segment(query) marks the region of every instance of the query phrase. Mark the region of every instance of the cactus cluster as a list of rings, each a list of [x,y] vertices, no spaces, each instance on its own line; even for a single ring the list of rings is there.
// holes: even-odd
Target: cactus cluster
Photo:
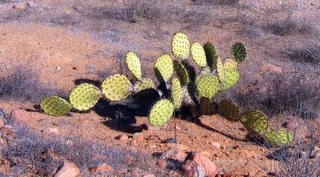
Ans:
[[[269,131],[269,124],[267,116],[261,111],[259,110],[253,110],[242,112],[238,109],[236,104],[231,101],[227,100],[222,100],[218,105],[218,107],[217,112],[228,120],[233,122],[240,121],[248,131],[251,135],[263,137],[264,141],[265,139],[269,145],[274,146],[281,146],[286,145],[293,141],[293,134],[285,128],[281,128],[274,130]]]

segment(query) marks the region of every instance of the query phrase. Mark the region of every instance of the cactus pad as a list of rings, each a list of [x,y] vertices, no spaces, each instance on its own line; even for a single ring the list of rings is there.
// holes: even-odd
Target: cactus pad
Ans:
[[[241,120],[240,119],[240,115],[241,113],[239,109],[238,109],[236,104],[231,101],[227,100],[223,99],[225,100],[220,101],[219,105],[218,106],[218,113],[222,116],[224,117],[228,120],[233,122]]]
[[[183,60],[187,59],[190,52],[190,43],[188,38],[186,34],[182,32],[177,32],[179,33],[175,33],[172,40],[172,52],[176,58]]]
[[[243,43],[239,42],[238,42],[234,44],[231,49],[231,54],[234,59],[235,57],[235,61],[236,60],[238,64],[242,63],[245,59],[247,55],[247,51],[245,45]]]
[[[112,101],[120,101],[120,100],[125,98],[130,95],[131,92],[133,87],[130,81],[126,76],[120,74],[116,74],[108,77],[102,82],[101,89],[106,98]]]
[[[254,110],[256,111],[247,111],[242,114],[240,120],[247,130],[252,134],[263,134],[268,131],[267,130],[269,125],[266,115],[263,112],[259,110]]]
[[[293,134],[291,132],[284,128],[279,128],[281,129],[271,131],[264,134],[264,135],[267,139],[270,144],[270,145],[275,146],[281,146],[286,145],[293,141]]]
[[[200,43],[196,42],[195,42],[191,44],[191,51],[192,57],[196,64],[200,66],[201,67],[206,67],[207,65],[206,53],[205,53],[204,49]]]
[[[220,83],[222,83],[222,89],[225,90],[229,89],[237,83],[240,77],[240,73],[236,70],[224,70],[224,80]]]
[[[167,54],[162,54],[157,60],[155,64],[155,68],[154,68],[156,76],[158,79],[160,83],[167,82],[171,77],[173,73],[173,62],[171,56]]]
[[[171,82],[172,82],[171,91],[171,98],[173,103],[175,107],[175,108],[179,108],[181,106],[183,95],[184,94],[180,82],[178,78],[173,78]]]
[[[91,84],[85,83],[84,83],[77,86],[73,89],[72,90],[69,96],[69,99],[72,106],[76,109],[82,111],[88,110],[92,108],[97,102],[101,97],[101,91],[95,86]]]
[[[216,62],[217,54],[215,46],[210,42],[206,42],[208,43],[205,43],[203,48],[204,48],[206,56],[207,63],[210,68],[210,69],[214,69],[216,66]]]
[[[71,104],[69,102],[62,98],[58,96],[49,96],[42,98],[42,100],[40,102],[40,106],[42,110],[46,113],[53,116],[60,116],[64,115],[69,112],[72,108]]]
[[[167,122],[170,118],[172,115],[174,111],[174,104],[170,101],[166,99],[162,99],[155,103],[151,109],[150,113],[149,118],[150,123],[154,126],[161,126]]]
[[[179,62],[175,60],[173,62],[174,68],[182,86],[187,85],[188,82],[190,81],[188,72],[184,66]]]
[[[220,82],[223,83],[224,79],[224,72],[223,65],[222,61],[220,57],[217,57],[216,65],[217,75]]]
[[[217,104],[211,100],[205,97],[201,97],[200,102],[200,111],[201,115],[212,115],[217,112],[216,111]]]
[[[199,95],[199,96],[204,97],[211,99],[217,92],[218,91],[220,86],[219,85],[219,81],[217,77],[213,75],[209,74],[199,75],[200,78],[196,81],[197,88]]]
[[[224,70],[237,70],[237,67],[238,63],[234,60],[236,59],[230,58],[228,59],[226,59],[223,66]]]
[[[154,83],[153,80],[152,80],[149,78],[143,78],[140,80],[135,82],[134,88],[135,88],[134,92],[136,92],[136,93],[141,91],[144,90],[152,88],[154,89],[156,88]]]
[[[139,80],[141,80],[142,77],[141,64],[139,57],[133,52],[128,52],[126,55],[126,63],[128,68],[136,79]]]

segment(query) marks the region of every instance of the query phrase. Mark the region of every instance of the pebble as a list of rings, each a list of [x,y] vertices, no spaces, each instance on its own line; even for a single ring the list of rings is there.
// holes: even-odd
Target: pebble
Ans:
[[[54,177],[75,177],[79,175],[80,174],[80,170],[77,166],[77,165],[73,163],[65,162],[60,170],[56,173]]]

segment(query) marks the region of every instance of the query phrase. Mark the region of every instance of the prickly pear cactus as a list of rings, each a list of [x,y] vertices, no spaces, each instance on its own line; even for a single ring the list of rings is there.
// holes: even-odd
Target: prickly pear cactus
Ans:
[[[230,58],[228,59],[226,59],[223,65],[224,70],[237,70],[238,63],[234,60],[236,59]]]
[[[271,146],[281,146],[286,145],[292,142],[293,140],[293,134],[291,132],[284,128],[279,128],[279,129],[268,132],[263,135],[267,138],[267,139]]]
[[[190,80],[189,77],[188,72],[184,66],[179,62],[175,60],[173,61],[174,69],[179,79],[182,86],[187,85],[187,84]]]
[[[227,100],[223,99],[225,100],[221,100],[218,106],[218,113],[222,116],[226,118],[226,119],[230,121],[235,122],[240,120],[240,116],[241,112],[237,107],[237,106],[234,102]]]
[[[254,110],[256,111],[247,111],[242,114],[240,120],[247,130],[252,134],[263,134],[266,132],[267,132],[269,124],[266,116],[263,112],[259,110]]]
[[[108,77],[102,82],[101,89],[102,92],[106,98],[112,101],[119,101],[126,98],[126,97],[130,95],[133,90],[133,86],[130,81],[126,76],[120,74],[116,74]]]
[[[74,108],[78,110],[83,111],[91,109],[97,102],[101,97],[101,93],[100,89],[95,86],[91,84],[85,83],[83,83],[73,88],[69,96],[69,100],[71,104],[73,107]]]
[[[62,98],[58,96],[49,96],[42,98],[40,102],[40,106],[43,111],[48,114],[54,116],[61,116],[67,114],[72,108],[71,104],[69,102]]]
[[[210,42],[208,42],[204,44],[204,48],[206,56],[208,66],[209,66],[211,70],[215,69],[216,68],[216,64],[217,54],[215,46]]]
[[[220,57],[217,57],[216,64],[216,69],[218,78],[221,83],[225,82],[224,81],[224,72],[223,65],[222,61]]]
[[[216,94],[220,87],[218,78],[216,76],[209,74],[205,74],[201,75],[198,75],[199,79],[196,79],[197,90],[199,94],[200,97],[205,97],[209,99],[213,99],[211,98]]]
[[[171,99],[175,107],[175,108],[179,108],[181,105],[183,96],[183,92],[180,82],[178,78],[172,78],[171,89]]]
[[[182,32],[178,32],[174,34],[172,41],[172,52],[176,58],[183,60],[187,59],[190,52],[190,42],[186,34]]]
[[[200,114],[203,115],[212,115],[217,112],[216,111],[217,104],[211,100],[205,97],[201,97],[200,102]]]
[[[239,42],[238,42],[234,44],[231,49],[231,54],[234,59],[235,57],[235,61],[236,60],[238,64],[242,63],[245,59],[247,55],[247,51],[245,45],[243,43]]]
[[[224,70],[224,79],[221,83],[222,85],[222,89],[225,90],[229,89],[235,85],[238,81],[240,77],[240,73],[236,70],[232,70],[228,69],[230,70]]]
[[[167,83],[169,79],[170,79],[173,73],[173,61],[169,54],[162,54],[157,60],[155,64],[154,70],[155,70],[156,77],[157,77],[160,83]]]
[[[126,55],[126,63],[128,68],[131,72],[134,77],[138,80],[141,80],[142,78],[141,63],[139,57],[133,52],[128,52]]]
[[[152,79],[148,78],[143,78],[140,80],[135,82],[134,89],[135,87],[134,91],[135,93],[139,92],[143,90],[150,89],[154,89],[156,88],[154,82],[153,83]]]
[[[166,99],[162,99],[155,103],[151,109],[150,113],[149,118],[150,123],[154,126],[161,126],[165,124],[170,118],[172,115],[174,111],[174,104],[170,101]]]
[[[191,44],[191,51],[192,57],[196,64],[201,67],[205,67],[207,66],[207,62],[206,55],[205,51],[203,47],[200,43],[196,42],[195,42]]]

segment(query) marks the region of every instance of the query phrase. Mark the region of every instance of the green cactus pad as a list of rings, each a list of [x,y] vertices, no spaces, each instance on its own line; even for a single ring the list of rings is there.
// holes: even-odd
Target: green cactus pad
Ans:
[[[200,77],[196,83],[197,86],[197,90],[199,94],[199,96],[204,97],[211,99],[216,94],[219,89],[219,81],[217,77],[213,75],[209,74],[205,74],[201,76]]]
[[[102,92],[106,98],[112,101],[120,101],[120,100],[125,98],[131,94],[133,86],[132,85],[130,81],[126,76],[120,74],[116,74],[108,77],[102,82],[101,88]]]
[[[101,97],[101,91],[95,86],[91,84],[86,83],[82,83],[84,84],[81,84],[72,89],[71,94],[70,92],[69,98],[70,102],[73,107],[74,108],[78,110],[83,111],[91,109],[97,102]]]
[[[222,116],[226,118],[226,119],[230,121],[235,122],[240,120],[240,116],[241,112],[237,107],[237,106],[234,102],[227,100],[223,99],[225,100],[221,100],[218,106],[218,113]]]
[[[154,68],[156,76],[158,79],[160,83],[166,83],[171,77],[173,73],[173,61],[169,54],[162,54],[157,60],[155,64],[155,68]]]
[[[238,64],[242,63],[245,59],[247,55],[247,51],[245,45],[243,43],[239,42],[238,42],[234,44],[231,49],[231,54],[234,59],[235,57],[235,61],[236,60]]]
[[[154,126],[161,126],[165,124],[170,118],[172,115],[174,111],[174,104],[170,101],[166,99],[162,99],[155,103],[151,109],[150,113],[149,118],[150,123]]]
[[[267,130],[269,125],[266,115],[263,112],[259,110],[254,110],[256,111],[247,111],[242,114],[240,120],[247,130],[252,134],[263,134],[268,131]]]
[[[72,108],[71,104],[69,102],[62,98],[58,96],[49,96],[42,98],[40,102],[40,106],[43,111],[48,114],[54,116],[61,116],[67,114]]]
[[[126,55],[126,63],[128,68],[136,79],[139,80],[141,80],[142,77],[141,64],[139,57],[133,52],[128,52]]]
[[[176,58],[183,60],[187,59],[190,52],[190,43],[188,38],[186,34],[182,32],[179,32],[175,33],[172,39],[172,52]]]
[[[216,68],[216,64],[217,54],[215,46],[210,42],[208,42],[204,44],[204,48],[206,56],[207,63],[210,68],[211,69],[212,69]]]
[[[223,65],[224,70],[237,70],[237,67],[238,63],[234,60],[236,59],[230,58],[228,59],[226,59]]]
[[[217,75],[220,82],[223,83],[224,79],[224,72],[223,65],[222,61],[220,57],[217,57],[216,65]]]
[[[149,78],[142,78],[141,80],[137,81],[136,81],[134,86],[135,90],[136,93],[141,91],[144,90],[152,88],[154,89],[156,88],[154,83],[153,80],[152,80]]]
[[[224,70],[224,80],[220,83],[222,83],[222,89],[225,90],[229,89],[237,83],[240,77],[240,73],[236,70]]]
[[[205,97],[201,97],[200,102],[200,111],[201,115],[212,115],[216,113],[216,110],[217,104],[211,100]]]
[[[173,103],[175,107],[175,108],[179,108],[181,105],[183,96],[183,92],[180,82],[178,78],[173,78],[171,82],[172,82],[171,85],[171,98]]]
[[[206,53],[205,53],[204,49],[200,43],[196,42],[195,42],[191,44],[191,51],[192,57],[196,64],[201,67],[206,67],[207,65]]]
[[[188,82],[190,81],[188,72],[184,66],[179,62],[175,60],[173,62],[174,69],[179,79],[182,86],[187,85]]]
[[[281,129],[271,131],[264,134],[264,135],[267,139],[271,146],[281,146],[286,145],[292,142],[294,137],[292,133],[286,129],[284,128],[279,128]]]

